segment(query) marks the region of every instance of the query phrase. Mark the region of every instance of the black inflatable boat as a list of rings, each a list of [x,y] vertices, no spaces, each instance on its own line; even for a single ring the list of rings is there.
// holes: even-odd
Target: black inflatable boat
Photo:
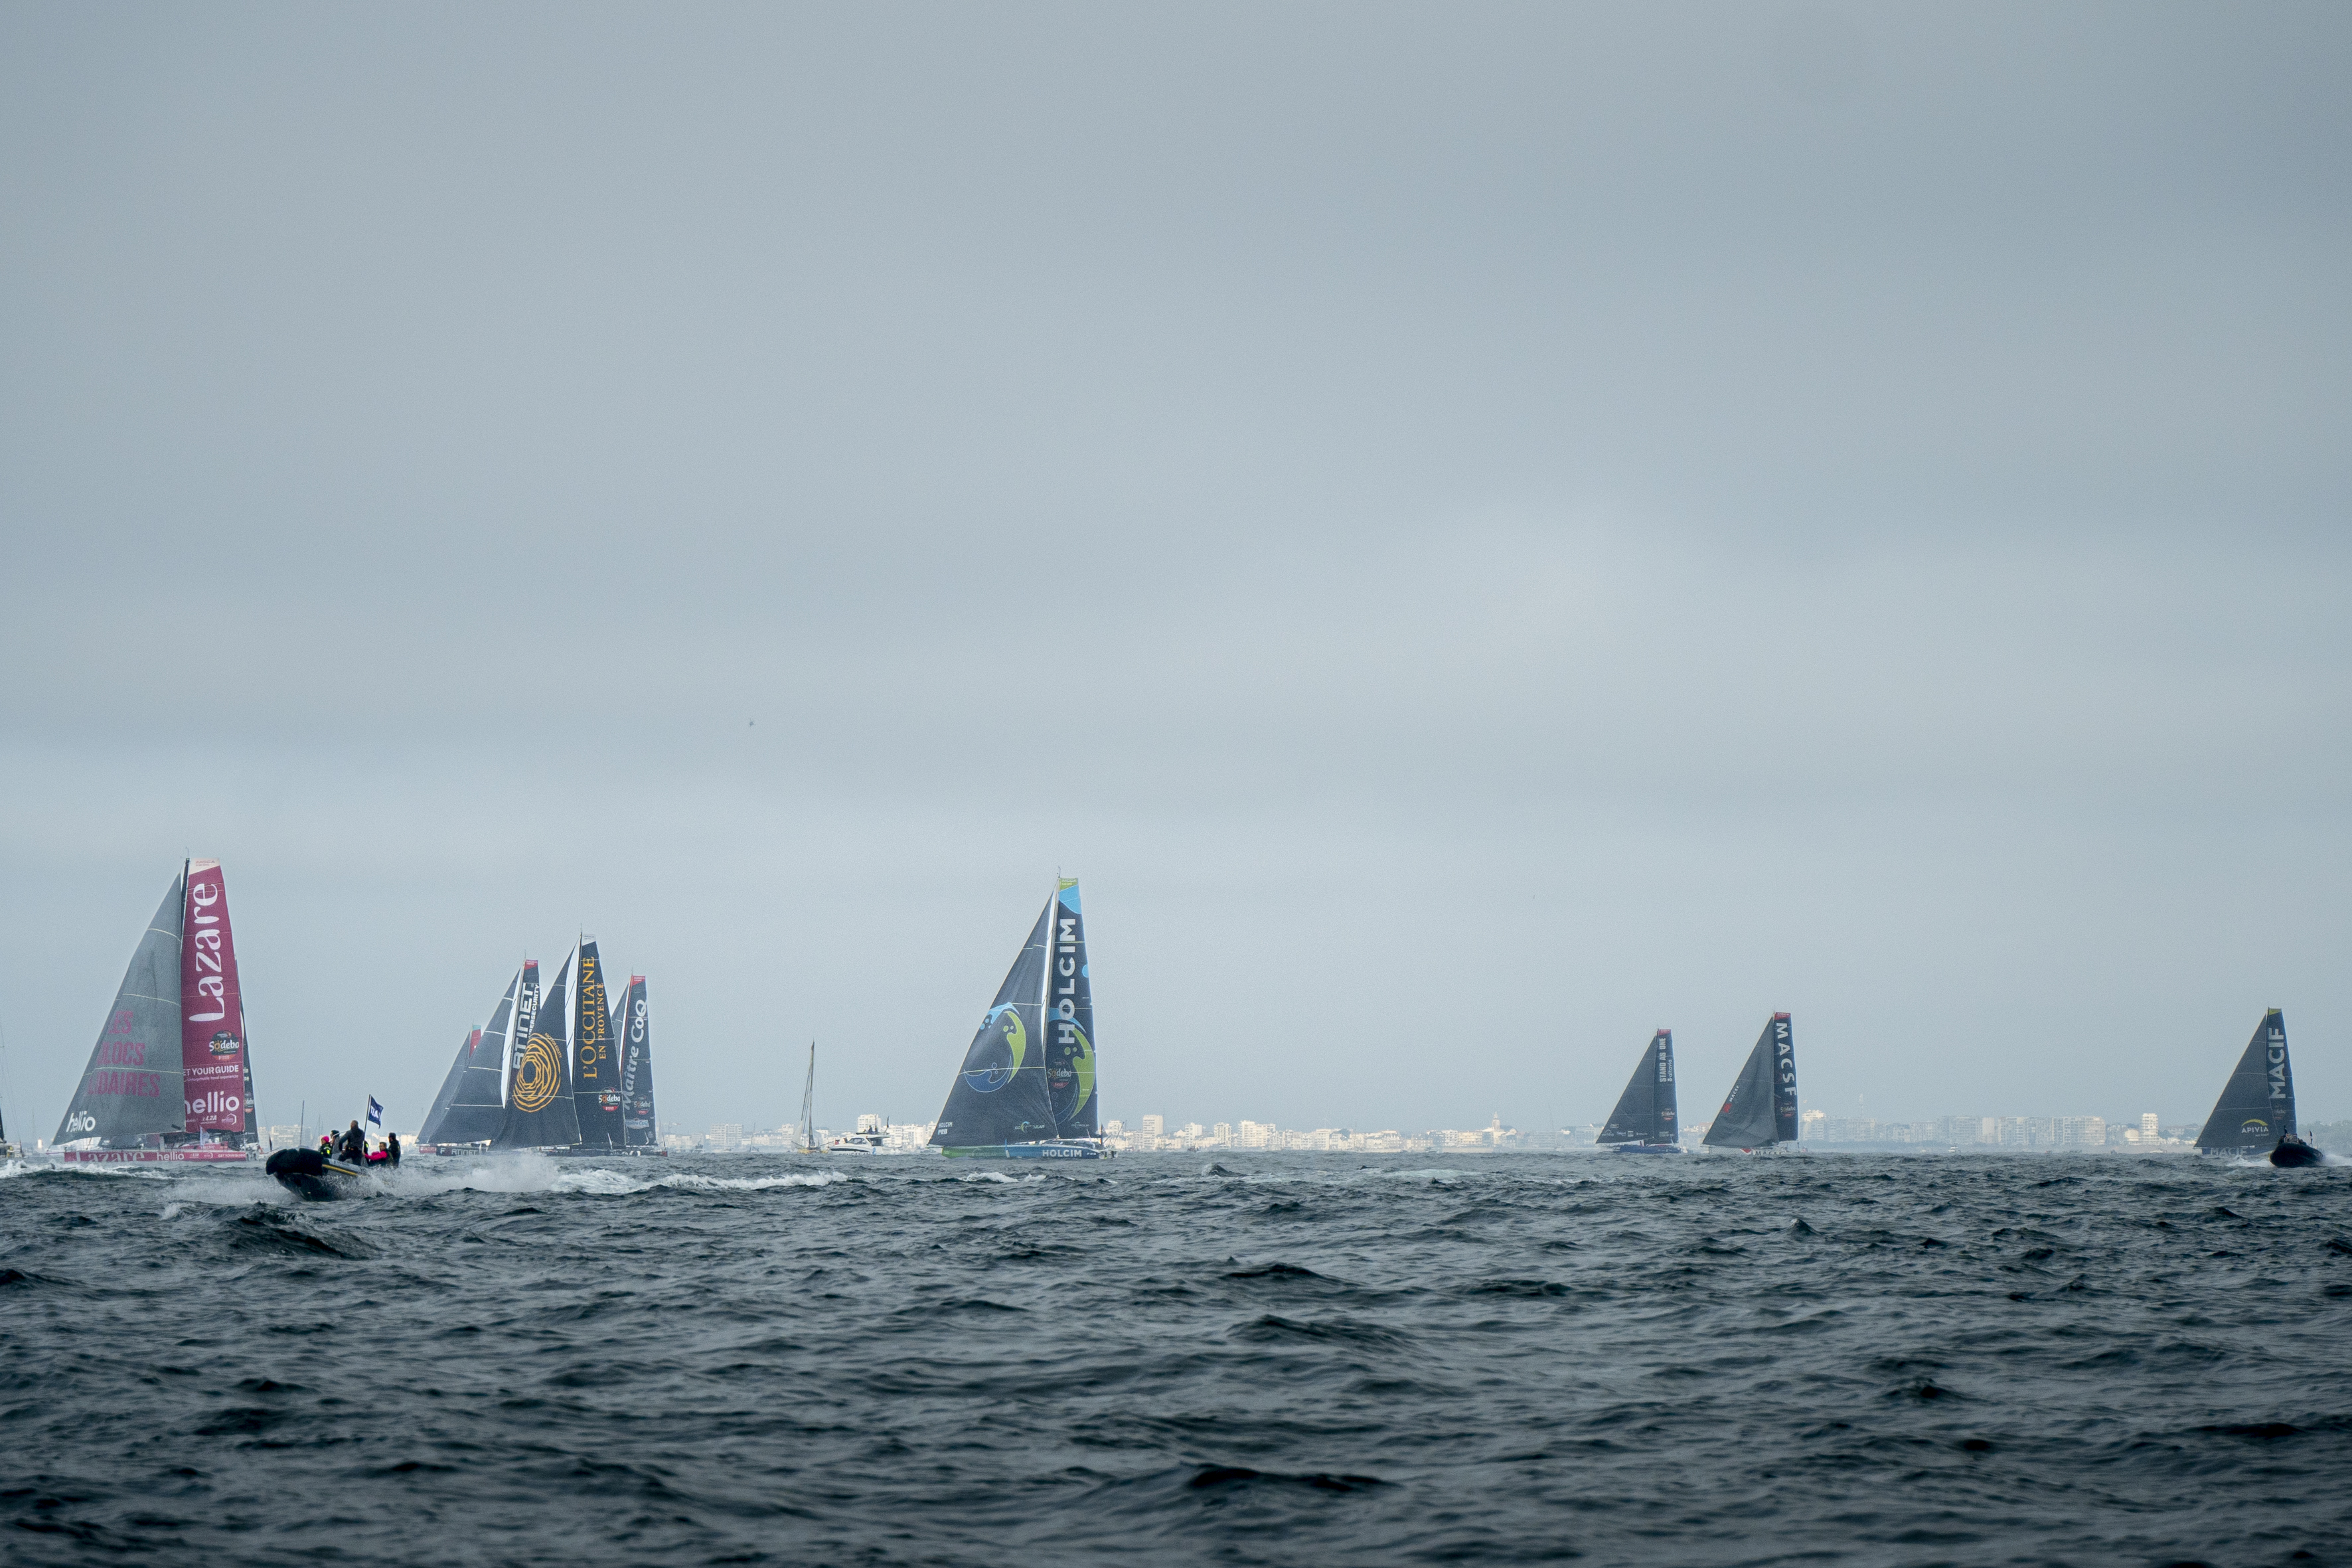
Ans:
[[[306,1199],[320,1200],[339,1198],[353,1193],[364,1173],[353,1167],[334,1162],[312,1149],[285,1149],[270,1153],[265,1166],[267,1173],[289,1190]]]
[[[2324,1152],[2292,1134],[2288,1134],[2281,1139],[2268,1157],[2273,1166],[2290,1168],[2324,1164]]]

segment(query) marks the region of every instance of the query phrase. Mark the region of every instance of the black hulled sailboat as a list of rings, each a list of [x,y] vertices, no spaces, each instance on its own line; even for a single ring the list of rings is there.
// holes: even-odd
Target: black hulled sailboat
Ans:
[[[632,975],[615,1012],[613,1027],[619,1044],[623,1142],[628,1153],[658,1156],[667,1153],[658,1141],[646,981],[645,975]]]
[[[1077,880],[1061,879],[1013,963],[969,1047],[929,1142],[949,1157],[1094,1159],[1106,1155],[1097,1131],[1097,1066],[1089,976]]]
[[[2274,1164],[2295,1165],[2321,1163],[2319,1152],[2298,1138],[2293,1076],[2283,1013],[2274,1007],[2266,1011],[2223,1089],[2196,1142],[2200,1153],[2267,1154]]]
[[[1755,1150],[1798,1139],[1798,1104],[1790,1015],[1775,1013],[1758,1039],[1721,1109],[1706,1129],[1702,1146]]]
[[[504,1121],[509,1047],[515,1029],[520,1000],[527,986],[536,990],[536,962],[525,961],[497,1005],[488,1026],[473,1031],[457,1053],[449,1073],[422,1126],[418,1143],[425,1148],[490,1143],[498,1137]]]
[[[576,979],[572,1016],[572,1087],[580,1152],[614,1152],[625,1148],[623,1101],[620,1084],[622,1064],[617,1058],[611,1011],[598,943],[583,934],[574,952]]]
[[[1614,1144],[1622,1153],[1679,1153],[1672,1035],[1669,1029],[1660,1028],[1646,1048],[1599,1139],[1601,1144]]]
[[[527,986],[524,998],[531,1005],[519,1014],[507,1073],[505,1113],[492,1142],[497,1149],[567,1149],[579,1143],[579,1131],[569,1073],[572,957],[567,957],[544,996]]]

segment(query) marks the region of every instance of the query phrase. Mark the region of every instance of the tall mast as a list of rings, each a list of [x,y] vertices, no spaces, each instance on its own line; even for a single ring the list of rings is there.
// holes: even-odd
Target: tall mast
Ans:
[[[813,1094],[815,1043],[813,1039],[811,1043],[801,1115],[801,1126],[800,1152],[815,1152],[813,1131]]]
[[[1053,1137],[1058,1139],[1061,1131],[1057,1113],[1053,1104],[1052,1076],[1046,1066],[1047,1016],[1055,965],[1053,956],[1056,949],[1055,920],[1059,909],[1059,877],[1057,868],[1055,889],[1049,893],[1046,916],[1045,957],[1040,965],[1037,1004],[1038,1034],[1038,1065],[1047,1122]]]

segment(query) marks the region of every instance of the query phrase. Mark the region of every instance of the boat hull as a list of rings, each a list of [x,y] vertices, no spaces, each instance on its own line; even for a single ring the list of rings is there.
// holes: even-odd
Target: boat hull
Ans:
[[[2269,1163],[2276,1167],[2294,1168],[2324,1164],[2324,1155],[2317,1147],[2299,1142],[2291,1143],[2283,1141],[2268,1154]]]
[[[312,1201],[338,1199],[356,1193],[365,1173],[355,1167],[327,1159],[312,1150],[282,1150],[271,1155],[265,1168],[270,1177],[297,1196]]]
[[[104,1164],[123,1163],[245,1163],[250,1161],[249,1152],[240,1149],[199,1147],[182,1149],[166,1149],[60,1151],[58,1156],[64,1163]]]
[[[1044,1160],[1093,1160],[1105,1158],[1104,1151],[1093,1145],[1075,1142],[1032,1142],[971,1146],[944,1146],[941,1152],[948,1158],[1024,1159]]]
[[[1616,1152],[1622,1154],[1680,1154],[1685,1152],[1679,1144],[1625,1143],[1613,1146]]]

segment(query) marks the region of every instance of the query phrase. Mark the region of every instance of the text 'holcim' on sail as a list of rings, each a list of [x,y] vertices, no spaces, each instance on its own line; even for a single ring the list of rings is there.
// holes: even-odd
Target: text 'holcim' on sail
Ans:
[[[929,1141],[950,1157],[1097,1159],[1106,1154],[1098,1132],[1097,1069],[1090,977],[1077,881],[1063,879],[1044,908],[974,1035]]]

